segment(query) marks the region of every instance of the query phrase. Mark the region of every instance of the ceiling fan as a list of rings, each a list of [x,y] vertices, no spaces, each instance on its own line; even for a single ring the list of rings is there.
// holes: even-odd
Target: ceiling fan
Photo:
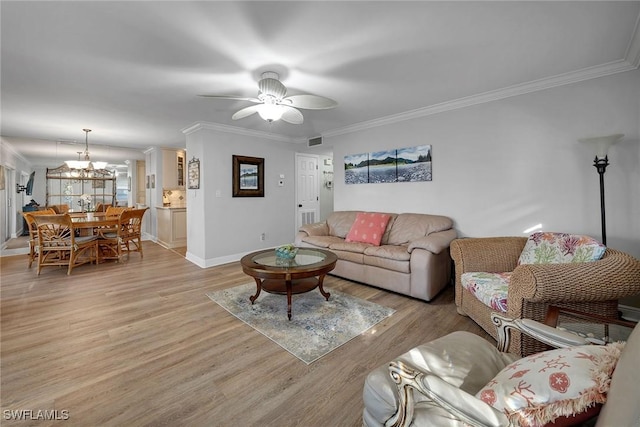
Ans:
[[[292,124],[302,124],[304,119],[302,113],[297,109],[330,109],[337,106],[337,102],[329,98],[308,94],[294,95],[286,97],[287,89],[279,80],[279,75],[274,72],[263,72],[258,83],[259,92],[257,98],[250,98],[233,96],[217,95],[199,95],[205,97],[224,99],[243,100],[252,102],[257,104],[242,109],[233,114],[232,119],[235,120],[241,119],[257,113],[265,120],[271,123],[280,119]]]

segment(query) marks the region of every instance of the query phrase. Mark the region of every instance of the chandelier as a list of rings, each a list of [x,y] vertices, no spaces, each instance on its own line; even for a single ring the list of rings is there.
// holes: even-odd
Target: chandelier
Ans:
[[[85,133],[85,152],[78,152],[78,160],[68,160],[64,162],[70,170],[71,174],[77,176],[91,176],[93,171],[102,170],[106,168],[108,162],[91,161],[88,146],[88,134],[92,129],[82,129]],[[84,161],[80,158],[83,153],[84,155]]]

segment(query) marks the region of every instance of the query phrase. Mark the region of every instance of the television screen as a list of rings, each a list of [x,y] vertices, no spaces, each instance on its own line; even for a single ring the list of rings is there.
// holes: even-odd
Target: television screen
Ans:
[[[34,183],[35,171],[33,171],[30,175],[26,185],[26,195],[32,195],[33,187]]]

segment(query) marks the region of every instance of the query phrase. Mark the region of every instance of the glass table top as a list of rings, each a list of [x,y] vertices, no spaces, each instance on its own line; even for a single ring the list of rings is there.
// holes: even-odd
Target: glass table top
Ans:
[[[286,259],[275,256],[275,250],[268,252],[255,255],[252,259],[252,261],[258,264],[271,267],[281,267],[285,268],[289,267],[304,266],[315,264],[323,261],[326,257],[324,253],[312,249],[300,248],[294,259]]]

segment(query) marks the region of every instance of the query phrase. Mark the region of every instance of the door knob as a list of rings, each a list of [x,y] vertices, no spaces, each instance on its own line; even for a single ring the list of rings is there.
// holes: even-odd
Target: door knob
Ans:
[[[299,209],[300,208],[304,206],[301,204],[298,205]]]

